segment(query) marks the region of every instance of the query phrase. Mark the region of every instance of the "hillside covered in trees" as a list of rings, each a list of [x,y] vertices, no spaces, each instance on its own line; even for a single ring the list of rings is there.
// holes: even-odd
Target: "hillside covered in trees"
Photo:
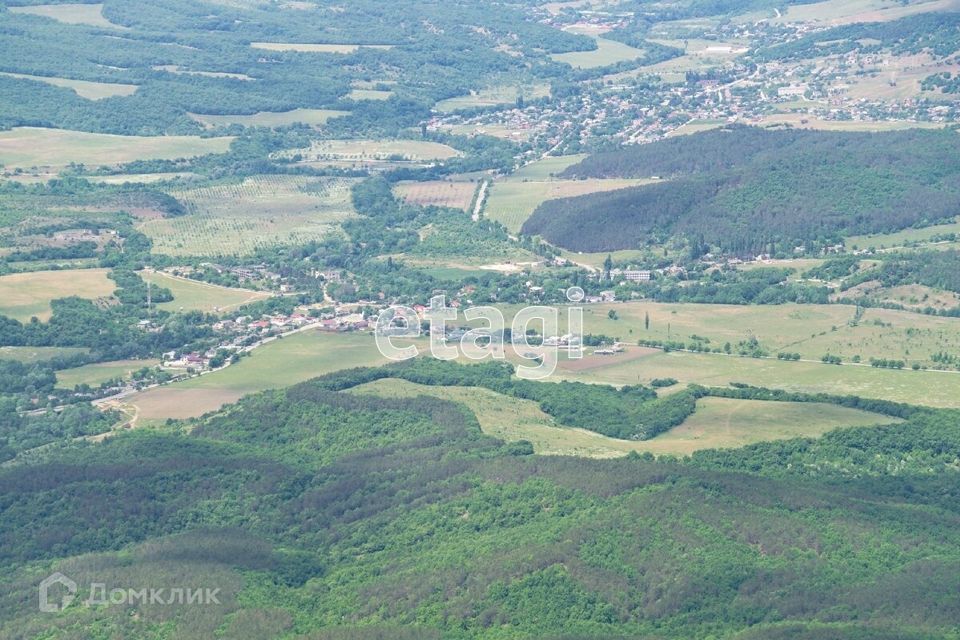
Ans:
[[[819,440],[797,440],[702,454],[682,462],[635,456],[613,461],[531,456],[529,443],[507,444],[482,434],[474,415],[461,405],[426,397],[394,400],[339,391],[384,374],[358,369],[245,399],[182,430],[176,425],[57,448],[0,469],[0,580],[0,636],[25,639],[83,627],[86,638],[528,638],[692,637],[867,639],[943,637],[960,623],[956,599],[960,513],[954,463],[960,452],[955,412],[889,406],[908,420],[898,425],[838,431]],[[36,576],[56,568],[82,581],[161,588],[206,585],[222,589],[216,607],[122,606],[91,608],[76,604],[56,616],[36,612]],[[443,381],[498,375],[450,366]],[[739,389],[733,395],[787,400],[759,389]]]
[[[655,184],[573,198],[549,201],[540,206],[522,228],[524,234],[539,235],[564,248],[585,251],[605,251],[632,248],[681,234],[733,252],[763,251],[773,244],[788,250],[804,242],[831,240],[847,234],[885,232],[933,222],[954,215],[960,206],[960,137],[953,131],[907,131],[876,134],[764,129],[735,126],[594,155],[562,173],[565,178],[659,177],[666,180]]]

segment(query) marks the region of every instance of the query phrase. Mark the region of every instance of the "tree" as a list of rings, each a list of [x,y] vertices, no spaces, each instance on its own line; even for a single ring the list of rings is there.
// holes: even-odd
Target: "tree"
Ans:
[[[650,321],[649,312],[645,313],[644,326],[645,324],[645,330],[649,330],[650,326]]]
[[[605,278],[609,280],[611,277],[611,273],[613,268],[613,264],[612,255],[608,254],[608,255],[604,261],[603,265],[605,276]]]

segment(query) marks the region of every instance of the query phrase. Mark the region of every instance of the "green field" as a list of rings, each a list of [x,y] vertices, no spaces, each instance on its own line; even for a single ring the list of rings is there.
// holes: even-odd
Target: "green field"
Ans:
[[[230,288],[173,276],[162,272],[150,272],[144,271],[139,274],[146,281],[171,290],[174,297],[174,301],[158,304],[158,308],[170,311],[202,311],[206,313],[222,313],[246,304],[269,298],[271,294],[251,290]]]
[[[250,255],[256,248],[306,242],[339,232],[339,223],[354,215],[349,192],[355,180],[343,178],[312,178],[276,175],[247,178],[241,183],[172,191],[172,195],[185,204],[190,213],[180,217],[151,220],[141,224],[141,230],[154,241],[154,250],[159,253],[182,256]]]
[[[393,91],[369,89],[353,89],[346,96],[347,99],[359,101],[364,100],[387,100],[395,95]]]
[[[0,360],[14,360],[28,364],[47,361],[54,358],[63,357],[68,357],[87,353],[90,351],[85,348],[61,347],[22,347],[6,346],[0,348]]]
[[[592,51],[574,52],[559,54],[552,54],[551,58],[557,62],[568,64],[576,68],[593,68],[606,66],[625,61],[634,60],[643,56],[644,51],[619,42],[598,37],[596,40],[598,49]]]
[[[162,159],[173,159],[225,152],[232,142],[233,137],[203,138],[196,136],[129,136],[29,127],[18,127],[0,133],[0,164],[8,168],[28,168],[36,166],[64,167],[72,162],[90,166],[111,165],[139,160]]]
[[[379,352],[372,336],[365,334],[332,334],[311,330],[272,342],[254,351],[251,356],[226,369],[178,383],[143,392],[130,397],[125,401],[137,409],[139,422],[153,423],[171,418],[195,417],[237,400],[247,394],[267,389],[284,387],[321,375],[345,368],[383,364],[387,362]]]
[[[462,109],[468,109],[482,107],[487,107],[515,103],[521,94],[526,100],[542,98],[550,95],[550,84],[535,84],[533,85],[503,85],[481,89],[468,95],[447,99],[439,102],[435,105],[435,109],[441,112],[447,113]]]
[[[852,236],[845,239],[846,247],[864,249],[871,247],[879,248],[890,247],[897,247],[909,242],[922,242],[929,241],[934,235],[955,233],[960,235],[960,222],[942,224],[916,229],[906,229],[895,233],[857,236]]]
[[[347,111],[319,109],[305,109],[302,108],[284,112],[260,112],[250,115],[225,115],[187,114],[192,118],[207,127],[224,126],[239,124],[244,126],[275,127],[287,126],[297,123],[312,125],[322,125],[332,118],[348,115]]]
[[[160,364],[158,360],[125,360],[97,363],[71,369],[57,371],[57,387],[71,389],[78,385],[86,384],[95,387],[109,380],[116,378],[128,378],[133,372],[145,367],[151,368]]]
[[[495,182],[492,187],[485,208],[485,216],[503,224],[512,232],[516,233],[539,205],[548,200],[577,196],[606,191],[621,189],[650,182],[644,180],[622,179],[556,180],[536,181],[520,178],[515,175]]]
[[[111,22],[102,16],[103,4],[69,3],[55,4],[25,6],[18,6],[8,7],[9,12],[28,14],[50,18],[68,24],[77,24],[101,27],[124,28]]]
[[[556,174],[578,163],[586,158],[588,154],[575,154],[577,155],[553,156],[548,156],[525,165],[509,176],[513,179],[518,180],[543,181],[551,178]]]
[[[36,81],[60,87],[70,88],[81,97],[92,100],[98,100],[115,96],[129,96],[137,91],[138,85],[94,82],[54,77],[37,76],[17,73],[0,72],[1,75]]]
[[[44,320],[48,319],[52,313],[50,302],[55,299],[73,296],[91,299],[110,296],[116,288],[115,282],[107,278],[108,269],[84,269],[80,270],[41,271],[0,276],[0,314],[25,322],[34,317]]]
[[[582,429],[560,426],[533,401],[512,398],[486,389],[462,387],[432,387],[395,379],[384,379],[355,388],[351,392],[395,398],[426,395],[463,403],[474,412],[484,432],[507,441],[527,440],[533,444],[536,452],[542,455],[569,455],[599,458],[622,456],[632,451],[683,456],[702,449],[739,447],[758,442],[803,437],[816,437],[837,428],[888,424],[899,420],[876,414],[832,405],[809,403],[768,402],[719,398],[705,398],[698,401],[696,413],[681,425],[649,441],[637,442],[614,439]]]

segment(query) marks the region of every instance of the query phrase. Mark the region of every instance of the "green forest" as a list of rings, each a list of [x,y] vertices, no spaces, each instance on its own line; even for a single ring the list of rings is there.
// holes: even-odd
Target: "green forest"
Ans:
[[[957,179],[960,168],[960,138],[954,131],[910,131],[871,134],[765,129],[735,126],[594,155],[562,172],[563,178],[658,177],[665,180],[655,184],[547,202],[540,206],[524,225],[523,232],[572,250],[597,252],[640,247],[661,242],[678,233],[731,253],[763,252],[772,244],[788,250],[805,242],[821,243],[851,234],[888,232],[953,217],[960,203]]]
[[[397,371],[343,372],[284,390],[255,395],[194,423],[116,436],[101,445],[74,444],[0,470],[0,561],[5,577],[0,603],[0,634],[14,639],[84,627],[86,638],[140,637],[349,638],[683,638],[700,637],[845,639],[947,638],[960,621],[956,600],[960,511],[954,467],[960,451],[955,412],[844,402],[904,417],[899,425],[842,430],[818,440],[790,440],[672,460],[635,456],[609,461],[531,456],[529,448],[483,436],[473,415],[461,405],[426,397],[392,400],[337,391]],[[21,605],[35,595],[35,575],[56,568],[122,585],[149,577],[157,586],[212,584],[223,590],[218,607],[72,607],[55,619]],[[472,384],[481,378],[503,379],[489,370],[451,367],[441,372],[420,369],[411,379]],[[806,399],[742,386],[726,395],[774,400]]]

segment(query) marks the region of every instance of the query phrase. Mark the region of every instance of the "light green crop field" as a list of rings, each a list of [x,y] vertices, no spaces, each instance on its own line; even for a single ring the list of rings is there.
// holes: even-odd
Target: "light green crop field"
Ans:
[[[89,349],[83,348],[61,347],[22,347],[6,346],[0,348],[0,360],[15,360],[26,364],[30,364],[47,361],[59,357],[66,357],[88,353]]]
[[[2,72],[1,75],[36,81],[60,87],[70,88],[81,97],[92,100],[98,100],[115,96],[129,96],[137,91],[138,85],[95,82],[54,77],[36,76],[26,74]]]
[[[386,360],[378,351],[373,337],[368,334],[334,334],[311,330],[271,342],[258,349],[239,363],[217,372],[133,395],[124,401],[137,410],[138,424],[162,422],[168,418],[178,419],[195,417],[217,409],[250,393],[288,386],[341,369],[384,364]]]
[[[494,182],[490,191],[485,210],[486,217],[504,224],[511,232],[517,232],[538,206],[548,200],[585,195],[595,193],[620,189],[650,183],[650,180],[620,179],[610,179],[525,181],[514,176]]]
[[[803,437],[816,437],[834,429],[895,423],[899,420],[882,415],[825,404],[751,401],[720,398],[705,398],[698,401],[696,413],[681,425],[649,441],[637,442],[614,439],[584,429],[564,427],[543,411],[536,402],[509,397],[483,388],[426,386],[396,379],[384,379],[356,387],[350,392],[393,398],[406,398],[424,395],[462,403],[475,413],[483,432],[509,442],[520,440],[530,441],[538,454],[605,458],[622,456],[632,451],[681,456],[703,449],[740,447],[758,442]]]
[[[171,290],[174,297],[174,301],[157,304],[158,308],[170,311],[201,311],[209,313],[222,313],[246,304],[269,298],[270,293],[241,289],[230,288],[173,276],[162,272],[144,272],[139,273],[145,281]]]
[[[455,97],[438,102],[435,107],[436,110],[447,113],[462,109],[494,106],[515,103],[521,94],[526,101],[550,96],[550,84],[533,84],[531,85],[502,85],[481,89],[469,95]]]
[[[862,249],[873,247],[877,248],[902,246],[906,242],[922,242],[930,240],[933,236],[953,233],[960,234],[960,221],[951,223],[942,224],[916,229],[907,229],[895,233],[855,236],[851,236],[845,240],[846,246],[851,248],[856,247]]]
[[[212,153],[224,153],[233,141],[233,137],[203,138],[196,136],[128,136],[31,127],[18,127],[0,133],[0,163],[8,168],[27,168],[35,166],[63,167],[73,162],[91,166],[112,165],[140,160],[185,158]]]
[[[309,125],[322,125],[332,118],[349,115],[347,111],[319,109],[307,109],[301,108],[283,112],[260,112],[249,115],[223,115],[187,114],[192,118],[207,127],[222,126],[237,124],[245,126],[276,127],[287,126],[297,123],[301,123]]]
[[[921,128],[926,129],[934,129],[943,128],[942,124],[927,122],[903,121],[898,120],[886,121],[860,121],[824,120],[805,113],[781,113],[762,116],[754,125],[768,127],[787,124],[795,128],[828,131],[879,132]],[[821,104],[813,102],[797,106],[801,108],[817,108]]]
[[[251,81],[256,79],[248,75],[240,73],[222,72],[217,72],[197,70],[183,68],[177,65],[157,65],[151,68],[155,70],[184,75],[192,75],[216,78],[224,78]]]
[[[381,49],[391,49],[394,45],[364,44],[327,44],[305,43],[251,42],[251,47],[270,51],[285,52],[321,53],[340,54],[348,54],[353,53],[362,48]]]
[[[643,56],[644,51],[613,40],[597,37],[597,49],[593,51],[575,52],[550,55],[552,59],[558,62],[568,64],[576,68],[592,68],[601,67],[625,61],[634,60]]]
[[[701,384],[707,386],[725,386],[732,382],[740,382],[756,386],[807,393],[824,393],[838,395],[853,395],[935,407],[960,408],[960,373],[903,370],[899,371],[848,365],[837,366],[811,362],[784,362],[773,359],[759,359],[713,354],[671,353],[634,347],[619,356],[589,356],[582,361],[561,361],[558,375],[566,379],[619,385],[645,383],[657,378],[673,377],[683,384]]]
[[[65,4],[55,4],[8,7],[9,12],[28,14],[50,18],[68,24],[79,24],[100,27],[125,28],[109,21],[102,14],[103,4],[63,3]]]
[[[510,177],[515,180],[544,181],[552,178],[553,176],[578,163],[587,157],[587,154],[574,154],[576,155],[554,156],[549,156],[527,164],[512,174]]]
[[[75,296],[91,299],[110,296],[116,288],[116,284],[107,278],[108,269],[82,269],[78,270],[41,271],[0,276],[0,314],[22,321],[28,321],[35,316],[42,321],[50,318],[52,311],[50,302],[55,299]]]
[[[825,354],[837,355],[848,363],[857,355],[866,363],[871,358],[902,359],[909,365],[916,362],[926,366],[932,365],[931,355],[938,352],[960,353],[960,319],[881,309],[867,309],[858,323],[851,327],[856,308],[848,305],[725,305],[665,304],[650,302],[585,305],[583,313],[585,332],[616,337],[629,344],[636,344],[638,340],[668,340],[690,343],[694,335],[709,339],[711,348],[722,347],[727,342],[736,345],[753,337],[774,356],[781,351],[801,354],[803,358],[818,361]],[[517,306],[504,306],[504,312],[508,322],[516,312]],[[561,308],[560,327],[566,327],[566,308]],[[609,311],[616,311],[617,319],[608,318]],[[650,329],[644,328],[647,315],[650,319]]]
[[[85,384],[95,387],[109,380],[117,378],[129,378],[133,372],[145,367],[151,368],[159,364],[159,360],[123,360],[109,362],[97,363],[75,368],[57,371],[57,388],[73,389],[77,385]]]
[[[189,189],[170,192],[188,208],[189,213],[184,216],[145,221],[139,228],[154,241],[154,249],[157,253],[186,256],[250,255],[256,248],[306,242],[339,232],[339,223],[355,215],[350,198],[350,189],[356,180],[341,178],[310,179],[304,176],[278,176],[247,177],[242,183]]]

